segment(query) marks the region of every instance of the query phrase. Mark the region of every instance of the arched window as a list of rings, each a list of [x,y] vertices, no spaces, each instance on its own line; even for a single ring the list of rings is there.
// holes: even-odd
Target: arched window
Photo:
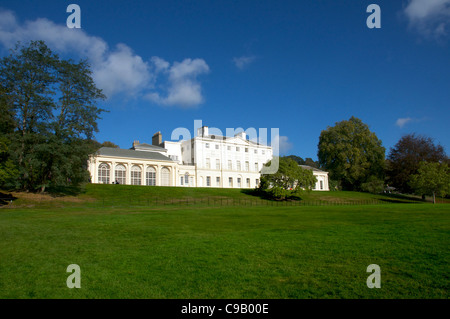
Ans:
[[[170,186],[170,172],[168,168],[165,167],[161,169],[161,186]]]
[[[141,185],[141,169],[140,167],[135,165],[131,169],[131,185]]]
[[[126,184],[126,170],[124,166],[119,164],[115,168],[115,182],[119,184]]]
[[[110,182],[110,169],[109,165],[105,163],[101,163],[99,166],[98,171],[98,183],[109,184]]]
[[[189,185],[189,174],[187,173],[185,173],[185,185]]]
[[[156,171],[154,167],[150,167],[149,165],[146,170],[146,185],[149,186],[155,186],[156,184]]]

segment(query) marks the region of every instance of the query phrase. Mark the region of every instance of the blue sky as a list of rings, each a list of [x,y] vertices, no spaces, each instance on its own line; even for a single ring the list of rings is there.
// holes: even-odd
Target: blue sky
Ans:
[[[98,142],[108,140],[128,149],[134,140],[151,143],[151,136],[160,130],[167,141],[176,127],[186,127],[193,133],[194,120],[202,120],[204,125],[218,128],[225,132],[226,128],[279,128],[281,154],[317,158],[317,146],[320,132],[339,121],[355,116],[363,120],[381,140],[388,151],[402,135],[413,132],[432,137],[449,151],[450,61],[450,0],[358,1],[314,0],[292,1],[120,1],[1,0],[0,5],[0,55],[4,56],[17,40],[42,39],[64,58],[89,58],[97,84],[109,97],[99,105],[109,110],[99,122]],[[373,2],[381,7],[381,29],[369,29],[366,24],[367,6]],[[68,29],[66,8],[73,2],[81,7],[81,29]]]

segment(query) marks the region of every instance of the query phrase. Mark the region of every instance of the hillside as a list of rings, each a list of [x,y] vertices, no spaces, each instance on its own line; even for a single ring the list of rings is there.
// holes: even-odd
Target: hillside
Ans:
[[[129,185],[110,185],[88,184],[79,189],[58,189],[45,194],[39,194],[20,192],[4,192],[0,197],[10,197],[2,203],[7,207],[25,207],[96,206],[128,206],[193,205],[223,206],[228,205],[248,206],[259,205],[271,206],[294,205],[347,205],[421,202],[420,198],[408,197],[399,195],[381,194],[373,194],[357,192],[321,192],[317,191],[305,192],[300,201],[282,202],[276,202],[262,199],[255,194],[254,190],[236,189],[204,188],[162,187],[135,186]]]

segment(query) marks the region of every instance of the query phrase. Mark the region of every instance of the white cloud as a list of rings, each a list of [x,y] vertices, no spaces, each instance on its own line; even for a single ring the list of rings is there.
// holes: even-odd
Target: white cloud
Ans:
[[[407,117],[405,118],[400,118],[396,121],[395,125],[401,128],[403,128],[406,124],[411,123],[415,123],[428,120],[430,119],[425,117],[423,118],[415,118]]]
[[[438,39],[448,35],[450,24],[450,0],[410,0],[404,10],[404,13],[409,21],[409,26],[415,29],[424,36]]]
[[[132,49],[125,44],[121,43],[117,44],[114,49],[110,49],[107,43],[102,38],[90,35],[81,29],[70,29],[65,25],[59,25],[45,18],[19,23],[13,12],[2,10],[0,14],[0,44],[7,48],[13,48],[17,41],[26,42],[32,40],[43,40],[51,49],[61,53],[70,54],[89,59],[93,73],[93,77],[98,87],[102,89],[109,98],[117,94],[123,94],[127,96],[138,98],[143,95],[153,102],[166,105],[194,106],[203,102],[202,89],[196,76],[209,72],[209,67],[203,59],[186,59],[179,63],[175,62],[172,66],[162,58],[154,57],[148,62],[138,55],[134,53]],[[167,92],[167,97],[163,98],[155,88],[157,76],[164,72],[168,78],[168,86],[160,84],[157,89]]]
[[[253,56],[244,56],[240,57],[237,57],[233,58],[233,61],[235,65],[237,68],[242,70],[243,69],[253,62],[255,59],[255,57]]]
[[[175,62],[172,66],[164,60],[158,57],[153,57],[152,61],[158,73],[162,73],[167,76],[168,80],[167,96],[163,97],[157,92],[152,92],[146,95],[146,98],[156,103],[163,105],[179,105],[183,107],[191,107],[203,103],[204,99],[202,95],[202,89],[200,84],[197,79],[197,76],[208,73],[210,71],[209,67],[203,59],[186,59],[181,62]]]
[[[292,144],[289,140],[287,136],[280,136],[276,135],[278,136],[273,137],[271,143],[272,148],[273,146],[274,151],[274,155],[276,155],[275,153],[278,148],[279,155],[285,154],[287,151],[291,149],[293,145]]]
[[[407,123],[412,121],[413,119],[409,117],[405,118],[401,118],[397,119],[396,124],[398,127],[403,128]]]

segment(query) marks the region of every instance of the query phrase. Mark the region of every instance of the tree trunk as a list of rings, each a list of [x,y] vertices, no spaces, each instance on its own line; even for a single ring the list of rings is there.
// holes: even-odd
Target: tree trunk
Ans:
[[[435,197],[435,192],[433,192],[433,204],[437,203],[436,202]]]

